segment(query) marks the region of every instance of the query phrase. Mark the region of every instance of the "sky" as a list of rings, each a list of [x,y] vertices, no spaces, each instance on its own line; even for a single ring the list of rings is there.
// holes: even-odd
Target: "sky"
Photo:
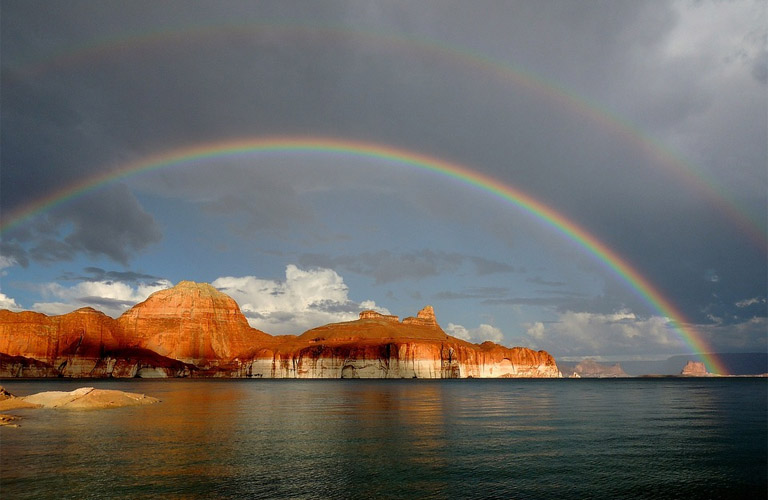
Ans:
[[[766,228],[768,215],[768,34],[765,1],[677,1],[535,2],[263,1],[1,1],[0,14],[0,307],[56,315],[89,305],[115,317],[154,292],[184,280],[208,282],[236,299],[252,326],[271,334],[297,334],[321,324],[354,319],[366,308],[406,317],[431,304],[445,332],[472,341],[545,349],[559,359],[656,359],[692,352],[764,352],[768,351]],[[255,148],[278,138],[304,147]],[[252,145],[234,154],[222,144]]]

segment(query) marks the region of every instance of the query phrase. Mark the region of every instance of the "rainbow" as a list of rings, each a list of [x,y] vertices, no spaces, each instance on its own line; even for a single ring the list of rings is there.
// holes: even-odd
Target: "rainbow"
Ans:
[[[183,164],[217,158],[235,157],[250,154],[276,152],[299,152],[336,154],[367,159],[374,159],[433,172],[479,189],[524,211],[579,245],[630,287],[651,307],[669,320],[672,326],[693,351],[699,354],[710,372],[724,374],[728,373],[722,362],[711,351],[705,341],[677,307],[626,260],[574,221],[517,188],[464,166],[426,155],[380,144],[330,138],[306,137],[258,137],[245,139],[201,144],[155,154],[80,181],[33,202],[14,212],[0,229],[0,235],[39,214],[110,183],[142,173]]]
[[[646,154],[655,161],[649,163],[660,168],[703,196],[719,209],[762,253],[768,253],[768,228],[757,215],[751,215],[728,195],[713,177],[683,158],[677,153],[630,122],[598,104],[526,69],[485,55],[439,41],[405,35],[395,35],[334,25],[313,25],[282,21],[264,21],[252,23],[239,23],[169,27],[162,30],[126,34],[67,49],[36,63],[17,66],[15,71],[28,77],[37,77],[48,71],[89,64],[98,59],[110,59],[115,52],[126,48],[150,50],[157,46],[172,43],[188,43],[191,37],[201,40],[223,37],[243,37],[257,40],[280,40],[289,39],[304,43],[353,40],[366,43],[375,51],[398,51],[404,54],[414,53],[464,67],[468,71],[486,75],[528,90],[553,105],[584,117]]]

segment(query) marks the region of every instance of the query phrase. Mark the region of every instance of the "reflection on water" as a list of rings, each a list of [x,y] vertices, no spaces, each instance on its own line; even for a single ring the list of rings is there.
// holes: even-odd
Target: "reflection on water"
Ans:
[[[4,498],[118,498],[375,498],[585,498],[589,497],[690,498],[766,497],[767,441],[766,380],[732,379],[728,380],[664,380],[264,381],[95,381],[91,385],[145,393],[162,399],[162,404],[100,411],[20,410],[22,428],[0,428],[0,495]],[[5,381],[4,386],[19,395],[48,390],[70,390],[84,385],[82,381]]]

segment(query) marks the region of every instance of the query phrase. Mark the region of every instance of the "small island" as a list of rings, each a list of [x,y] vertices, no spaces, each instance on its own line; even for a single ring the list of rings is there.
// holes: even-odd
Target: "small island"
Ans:
[[[91,387],[82,387],[69,392],[63,391],[47,391],[23,397],[17,397],[0,387],[0,412],[18,409],[41,408],[72,410],[91,410],[143,405],[158,403],[160,400],[146,395],[115,390],[98,389]],[[21,418],[13,415],[0,414],[0,425],[7,426],[19,426],[15,423]]]

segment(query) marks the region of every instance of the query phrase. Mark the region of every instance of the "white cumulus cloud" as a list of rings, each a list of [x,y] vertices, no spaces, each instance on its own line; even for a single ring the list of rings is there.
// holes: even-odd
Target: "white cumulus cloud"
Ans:
[[[1,292],[0,293],[0,309],[8,309],[13,311],[21,309],[20,305],[12,298],[8,296]]]
[[[36,311],[51,315],[64,314],[83,307],[92,307],[115,318],[137,303],[143,301],[154,292],[171,287],[172,283],[167,280],[161,280],[156,282],[139,284],[135,287],[123,282],[115,281],[83,281],[71,286],[64,286],[56,282],[44,284],[41,288],[41,292],[44,297],[55,300],[44,302],[33,303],[32,309]]]
[[[341,276],[332,269],[322,268],[303,270],[292,264],[286,267],[285,280],[281,281],[259,278],[254,276],[234,277],[221,277],[213,281],[212,285],[233,298],[240,306],[252,326],[271,334],[300,334],[311,328],[329,323],[356,320],[361,310],[372,309],[385,314],[389,314],[389,310],[377,306],[373,300],[367,300],[357,303],[349,299],[349,291]]]
[[[635,352],[642,350],[649,353],[658,352],[676,352],[685,346],[679,334],[672,326],[668,318],[657,316],[642,318],[629,311],[623,310],[608,314],[568,311],[559,314],[557,319],[546,323],[540,322],[526,324],[526,334],[533,347],[564,355],[606,355]]]
[[[497,343],[502,343],[504,336],[500,329],[491,325],[485,324],[480,324],[478,327],[469,329],[461,325],[452,323],[448,323],[444,330],[450,335],[474,343],[481,343],[485,341],[491,341]]]
[[[21,309],[20,305],[12,298],[0,292],[0,309],[19,310]],[[0,255],[0,276],[4,276],[8,273],[4,269],[16,265],[15,259]]]

